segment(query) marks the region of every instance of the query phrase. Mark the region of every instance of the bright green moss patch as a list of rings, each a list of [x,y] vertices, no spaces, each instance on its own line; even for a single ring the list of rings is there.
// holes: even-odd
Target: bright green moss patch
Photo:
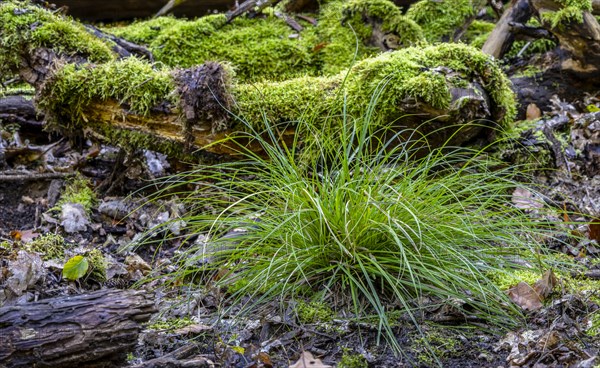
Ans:
[[[557,0],[556,2],[562,6],[561,8],[555,11],[546,11],[540,14],[542,21],[550,23],[551,27],[554,28],[564,26],[572,22],[579,23],[583,23],[583,12],[592,12],[592,4],[591,0]]]
[[[61,258],[64,256],[64,252],[66,245],[65,239],[61,236],[62,235],[49,233],[50,234],[44,234],[25,244],[24,248],[29,251],[38,253],[42,254],[42,259],[47,260]]]
[[[304,324],[309,323],[318,323],[331,322],[335,314],[333,310],[326,304],[321,302],[313,302],[307,303],[302,301],[297,303],[296,310],[299,321]]]
[[[58,209],[62,204],[73,203],[82,205],[86,212],[89,213],[94,205],[97,203],[97,198],[88,179],[80,175],[78,175],[69,180],[63,193],[57,205]]]
[[[129,26],[108,28],[109,32],[134,42],[148,45],[157,60],[170,66],[185,67],[201,64],[207,61],[231,62],[239,79],[243,81],[257,81],[263,79],[278,81],[306,75],[335,74],[351,66],[353,60],[360,60],[382,52],[378,47],[367,46],[373,33],[373,25],[364,21],[365,16],[382,24],[380,32],[394,35],[389,42],[395,48],[415,45],[425,40],[420,26],[407,17],[402,15],[399,8],[388,0],[354,0],[349,2],[335,1],[322,5],[316,28],[307,23],[302,33],[294,31],[282,20],[272,15],[273,11],[266,11],[269,15],[253,19],[237,18],[230,24],[226,24],[224,15],[212,15],[189,21],[165,17],[135,23]]]
[[[468,18],[474,16],[477,9],[478,5],[476,0],[446,0],[442,1],[432,0],[422,0],[414,4],[412,4],[406,14],[406,16],[414,21],[421,26],[428,41],[435,42],[452,40],[455,32],[458,28],[464,25]]]
[[[97,281],[102,282],[106,281],[107,276],[106,272],[108,267],[108,263],[100,250],[94,249],[87,253],[86,257],[89,263],[89,268],[88,273],[91,278]]]
[[[227,25],[225,15],[220,14],[203,17],[196,20],[178,20],[166,17],[135,23],[127,27],[120,27],[108,29],[111,33],[134,42],[147,44],[153,52],[156,60],[171,66],[188,67],[201,64],[207,61],[230,62],[235,69],[237,77],[243,80],[271,79],[279,80],[314,72],[314,47],[317,43],[314,32],[310,27],[299,35],[283,21],[276,17],[259,18],[255,19],[239,18]]]
[[[486,55],[477,50],[462,44],[441,44],[443,45],[420,48],[408,48],[364,60],[355,65],[350,71],[345,81],[346,71],[332,77],[307,77],[280,82],[250,85],[240,84],[235,86],[233,92],[241,115],[253,125],[260,126],[265,117],[272,122],[282,122],[293,121],[302,117],[334,117],[340,115],[344,106],[341,96],[346,95],[347,113],[354,117],[364,115],[375,91],[381,90],[378,102],[378,108],[374,111],[373,122],[382,125],[392,123],[405,113],[398,108],[401,101],[409,97],[428,103],[437,108],[447,108],[451,102],[450,88],[454,85],[461,85],[461,80],[455,77],[447,78],[442,69],[434,69],[443,66],[451,69],[456,73],[464,75],[463,82],[475,76],[492,99],[502,123],[510,122],[516,114],[515,97],[509,81],[498,66]]]
[[[103,62],[114,60],[115,56],[111,49],[111,45],[89,34],[82,25],[67,18],[21,1],[13,0],[0,2],[0,58],[0,76],[13,71],[18,67],[23,55],[28,53],[32,50],[42,47],[50,48],[59,55],[72,56],[81,56],[92,62]]]
[[[420,27],[412,20],[402,15],[398,7],[388,0],[369,1],[365,0],[354,0],[349,2],[339,1],[334,1],[322,6],[317,27],[317,33],[320,41],[318,57],[321,64],[322,73],[326,75],[334,74],[350,67],[354,61],[359,61],[382,52],[379,48],[367,45],[373,33],[373,28],[370,24],[366,24],[364,18],[367,17],[382,23],[381,31],[385,33],[392,33],[397,37],[393,40],[394,46],[401,47],[412,46],[424,41],[424,36]]]
[[[165,319],[157,321],[148,325],[148,329],[155,330],[160,330],[171,331],[175,330],[194,324],[194,321],[186,317],[185,318],[181,318]]]
[[[147,115],[153,107],[166,99],[172,99],[176,97],[170,94],[175,88],[169,70],[155,70],[152,65],[144,61],[132,57],[126,59],[93,66],[68,64],[56,71],[51,81],[48,82],[41,92],[38,106],[58,117],[60,121],[81,124],[87,120],[83,114],[84,108],[93,102],[97,103],[108,100],[115,100],[124,105],[130,110],[139,114]]]

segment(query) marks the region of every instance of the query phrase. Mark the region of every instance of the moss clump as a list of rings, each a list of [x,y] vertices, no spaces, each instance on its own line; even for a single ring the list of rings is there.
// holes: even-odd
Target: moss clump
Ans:
[[[368,362],[366,358],[360,354],[353,354],[346,350],[343,354],[337,366],[339,368],[368,368]]]
[[[130,110],[139,114],[147,115],[151,109],[166,99],[175,99],[170,93],[175,89],[169,70],[153,68],[153,65],[133,57],[94,66],[84,65],[68,64],[57,70],[51,80],[47,82],[41,91],[38,100],[38,106],[55,116],[56,120],[73,124],[70,128],[78,124],[85,123],[87,119],[84,115],[84,108],[93,102],[97,103],[109,100],[115,100],[124,105]]]
[[[283,21],[275,17],[258,18],[254,19],[238,18],[228,25],[224,14],[206,16],[192,21],[169,18],[159,18],[143,22],[139,22],[127,27],[113,28],[108,30],[113,34],[135,42],[147,44],[153,52],[156,60],[171,66],[188,67],[201,64],[207,61],[230,62],[234,67],[238,78],[245,81],[267,78],[271,80],[282,80],[308,73],[316,73],[313,48],[317,43],[314,31],[310,28],[299,34],[294,31]]]
[[[335,314],[333,310],[326,304],[321,302],[310,302],[308,303],[300,301],[296,307],[296,311],[298,316],[298,320],[302,323],[310,324],[311,323],[320,323],[331,322]]]
[[[333,1],[323,6],[319,15],[319,22],[317,26],[317,33],[320,43],[318,56],[321,66],[322,73],[326,75],[334,74],[350,67],[354,60],[359,61],[382,52],[378,47],[368,46],[373,30],[372,25],[365,22],[365,18],[370,18],[375,21],[381,22],[381,32],[397,36],[394,40],[395,47],[413,46],[425,40],[422,30],[415,22],[401,14],[400,9],[388,0],[353,0],[348,2],[340,1]]]
[[[448,78],[443,70],[447,68],[463,76],[463,81],[477,80],[492,99],[495,110],[493,114],[500,117],[501,123],[506,123],[512,120],[516,113],[516,100],[509,81],[495,62],[488,56],[473,48],[460,44],[443,44],[422,48],[412,47],[384,54],[361,61],[350,69],[346,79],[346,71],[331,77],[307,77],[276,83],[261,83],[253,85],[239,84],[234,87],[233,92],[241,115],[254,126],[260,126],[265,117],[272,122],[287,122],[300,117],[319,118],[338,116],[344,107],[340,95],[346,94],[346,112],[352,116],[364,116],[375,90],[381,90],[372,121],[378,125],[385,125],[394,122],[404,114],[398,107],[402,100],[408,97],[427,102],[438,108],[446,108],[450,103],[450,87],[463,84],[456,77]]]
[[[166,319],[154,322],[148,325],[147,328],[153,330],[158,330],[171,331],[175,330],[194,324],[194,321],[187,317],[183,318]]]
[[[545,11],[539,15],[541,20],[550,24],[552,28],[562,27],[567,25],[572,22],[581,23],[583,22],[583,13],[592,11],[592,0],[557,0],[556,2],[562,6],[561,8],[555,11]]]
[[[86,214],[90,212],[92,208],[97,202],[97,197],[90,185],[90,181],[80,175],[77,175],[68,182],[64,192],[56,206],[59,207],[63,204],[68,203],[72,203],[81,204],[86,211]]]
[[[29,251],[38,253],[42,254],[42,259],[47,260],[61,258],[64,256],[64,252],[66,245],[64,238],[61,235],[49,233],[51,234],[44,234],[25,244],[24,248]]]
[[[475,15],[479,5],[477,0],[446,0],[442,1],[432,0],[422,0],[410,6],[406,14],[407,17],[415,22],[422,27],[426,39],[430,42],[448,41],[453,40],[454,32],[460,27],[464,25],[468,18]]]
[[[22,57],[33,50],[41,47],[50,48],[59,55],[70,56],[80,56],[92,62],[103,62],[114,60],[115,56],[111,49],[110,43],[102,41],[88,33],[84,26],[70,19],[35,6],[23,1],[12,0],[0,2],[0,59],[0,75],[4,75],[16,70],[20,65]]]
[[[88,274],[91,278],[99,282],[105,282],[107,277],[106,270],[107,272],[108,263],[103,255],[99,249],[93,249],[87,253],[86,257],[89,263],[89,267]]]
[[[501,290],[507,290],[521,282],[525,282],[530,285],[534,285],[536,281],[540,280],[541,274],[539,271],[533,270],[513,270],[512,272],[496,273],[489,275],[490,280]]]
[[[425,366],[440,366],[440,360],[447,359],[453,357],[457,357],[461,355],[460,342],[457,337],[458,333],[455,331],[436,328],[428,332],[423,336],[413,340],[413,346],[419,362]]]

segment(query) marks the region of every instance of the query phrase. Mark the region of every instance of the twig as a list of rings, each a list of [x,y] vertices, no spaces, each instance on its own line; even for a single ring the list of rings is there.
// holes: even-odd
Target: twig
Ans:
[[[228,23],[239,16],[245,13],[250,11],[259,12],[263,9],[267,7],[275,4],[281,0],[246,0],[241,4],[233,10],[226,13],[227,21]]]
[[[75,173],[38,173],[28,172],[21,174],[10,174],[10,172],[2,171],[0,174],[0,182],[28,181],[44,180],[48,180],[64,178],[69,177],[75,175]]]

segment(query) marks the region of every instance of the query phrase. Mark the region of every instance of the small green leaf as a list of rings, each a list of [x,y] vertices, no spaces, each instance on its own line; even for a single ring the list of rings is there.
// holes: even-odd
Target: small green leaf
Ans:
[[[588,112],[592,113],[600,111],[600,107],[599,109],[596,105],[591,104],[587,106],[586,107],[588,111]]]
[[[85,275],[88,270],[89,266],[88,261],[85,257],[79,255],[73,257],[67,261],[63,268],[63,277],[68,280],[74,281],[80,278]]]

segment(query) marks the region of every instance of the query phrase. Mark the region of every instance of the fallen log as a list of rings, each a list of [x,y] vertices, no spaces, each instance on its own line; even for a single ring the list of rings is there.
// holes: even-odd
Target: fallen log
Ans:
[[[370,113],[369,123],[375,131],[396,132],[406,130],[405,138],[411,135],[413,130],[428,138],[430,146],[439,146],[452,138],[452,144],[461,144],[475,138],[490,123],[470,124],[483,121],[508,122],[515,114],[515,99],[508,80],[492,59],[475,49],[459,44],[407,48],[360,61],[349,70],[327,76],[308,76],[276,82],[245,83],[237,80],[228,64],[211,62],[185,69],[157,68],[150,62],[134,58],[121,59],[105,38],[97,38],[81,25],[54,13],[19,2],[0,2],[1,32],[16,34],[0,50],[0,68],[13,72],[36,88],[36,108],[46,116],[47,129],[56,130],[67,136],[85,136],[128,148],[148,148],[177,157],[188,156],[199,151],[220,154],[236,152],[223,139],[250,130],[265,131],[267,124],[278,127],[286,123],[282,136],[301,134],[300,141],[314,133],[303,130],[299,120],[311,122],[318,131],[334,134],[344,121],[343,114],[357,119]],[[359,19],[367,9],[357,8],[349,16]]]
[[[146,291],[122,290],[101,290],[87,294],[71,296],[63,296],[20,305],[0,307],[0,367],[101,367],[119,366],[118,362],[123,363],[125,355],[134,348],[137,342],[137,336],[141,328],[140,323],[147,322],[156,311],[152,294]]]

